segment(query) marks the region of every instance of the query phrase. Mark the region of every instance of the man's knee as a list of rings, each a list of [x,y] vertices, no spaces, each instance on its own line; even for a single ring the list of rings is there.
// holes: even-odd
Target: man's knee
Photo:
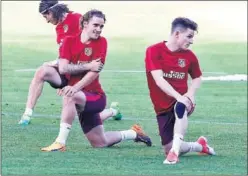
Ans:
[[[108,146],[107,143],[102,143],[92,142],[90,141],[91,146],[94,148],[103,148]]]
[[[35,77],[38,79],[45,80],[47,76],[51,75],[50,70],[48,67],[49,66],[45,66],[43,65],[41,66],[37,69],[37,70],[35,74]]]
[[[103,148],[108,146],[108,144],[106,140],[105,141],[104,137],[99,137],[101,136],[97,137],[92,137],[94,138],[88,137],[88,139],[90,143],[93,148]]]

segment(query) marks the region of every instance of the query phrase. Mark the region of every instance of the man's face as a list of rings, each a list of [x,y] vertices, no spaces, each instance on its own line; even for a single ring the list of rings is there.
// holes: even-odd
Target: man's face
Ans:
[[[50,23],[54,25],[57,25],[58,23],[56,19],[54,19],[53,15],[49,10],[48,13],[44,14],[42,14],[45,19],[46,19],[47,23]]]
[[[193,44],[194,32],[195,31],[189,28],[185,29],[187,30],[179,31],[177,31],[175,35],[177,40],[176,39],[177,43],[177,44],[179,48],[180,49],[187,50],[185,49],[189,48],[190,45]]]
[[[90,37],[88,38],[94,39],[98,39],[101,33],[104,26],[104,19],[99,17],[94,16],[88,21],[90,22],[84,22],[84,29],[88,35]]]

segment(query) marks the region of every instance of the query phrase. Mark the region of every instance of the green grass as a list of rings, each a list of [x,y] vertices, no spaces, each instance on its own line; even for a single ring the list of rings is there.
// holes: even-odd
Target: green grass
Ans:
[[[108,98],[108,105],[112,100],[120,103],[124,119],[120,121],[109,120],[105,122],[105,130],[122,130],[130,128],[133,123],[140,123],[153,140],[153,146],[149,148],[131,141],[121,143],[111,148],[93,149],[87,141],[82,132],[79,123],[75,120],[67,143],[67,152],[41,153],[40,148],[50,144],[55,139],[59,129],[59,116],[61,109],[61,98],[56,95],[56,91],[45,84],[43,95],[36,106],[35,114],[43,115],[34,118],[31,125],[25,128],[18,126],[17,123],[24,110],[29,84],[34,72],[14,72],[18,69],[36,68],[43,62],[57,57],[56,48],[53,39],[44,36],[36,38],[32,37],[18,41],[4,41],[2,47],[2,111],[5,115],[2,115],[2,175],[38,175],[70,175],[75,174],[80,175],[84,174],[91,175],[173,175],[177,174],[188,175],[247,175],[247,82],[220,82],[216,81],[204,82],[196,97],[197,107],[190,120],[188,132],[185,139],[189,141],[194,141],[201,135],[207,136],[211,145],[215,148],[218,156],[199,156],[195,154],[188,154],[180,158],[180,164],[173,166],[162,165],[164,159],[154,113],[148,93],[145,73],[119,73],[101,72],[101,82]],[[247,74],[247,43],[224,43],[194,44],[193,48],[199,59],[204,72],[223,72],[228,74],[239,73]],[[105,69],[122,70],[144,70],[144,58],[145,48],[152,43],[143,39],[133,39],[111,38],[109,42],[109,51]],[[125,121],[125,117],[131,119]],[[211,75],[204,73],[204,76]]]

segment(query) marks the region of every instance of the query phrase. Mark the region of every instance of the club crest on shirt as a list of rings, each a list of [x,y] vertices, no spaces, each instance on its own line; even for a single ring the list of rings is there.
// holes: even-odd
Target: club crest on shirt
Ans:
[[[68,25],[66,23],[64,26],[63,24],[63,29],[65,33],[68,31]]]
[[[179,58],[178,61],[178,65],[182,68],[186,66],[185,59]]]
[[[84,52],[86,56],[88,56],[92,55],[92,48],[85,48]]]

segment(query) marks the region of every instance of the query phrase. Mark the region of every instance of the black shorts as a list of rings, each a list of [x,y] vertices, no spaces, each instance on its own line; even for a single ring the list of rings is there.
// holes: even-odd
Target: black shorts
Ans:
[[[59,85],[51,83],[49,83],[51,87],[55,88],[56,89],[61,89],[66,86],[68,85],[68,80],[65,75],[61,75],[59,72],[57,67],[54,67],[58,73],[61,79],[61,84]]]

